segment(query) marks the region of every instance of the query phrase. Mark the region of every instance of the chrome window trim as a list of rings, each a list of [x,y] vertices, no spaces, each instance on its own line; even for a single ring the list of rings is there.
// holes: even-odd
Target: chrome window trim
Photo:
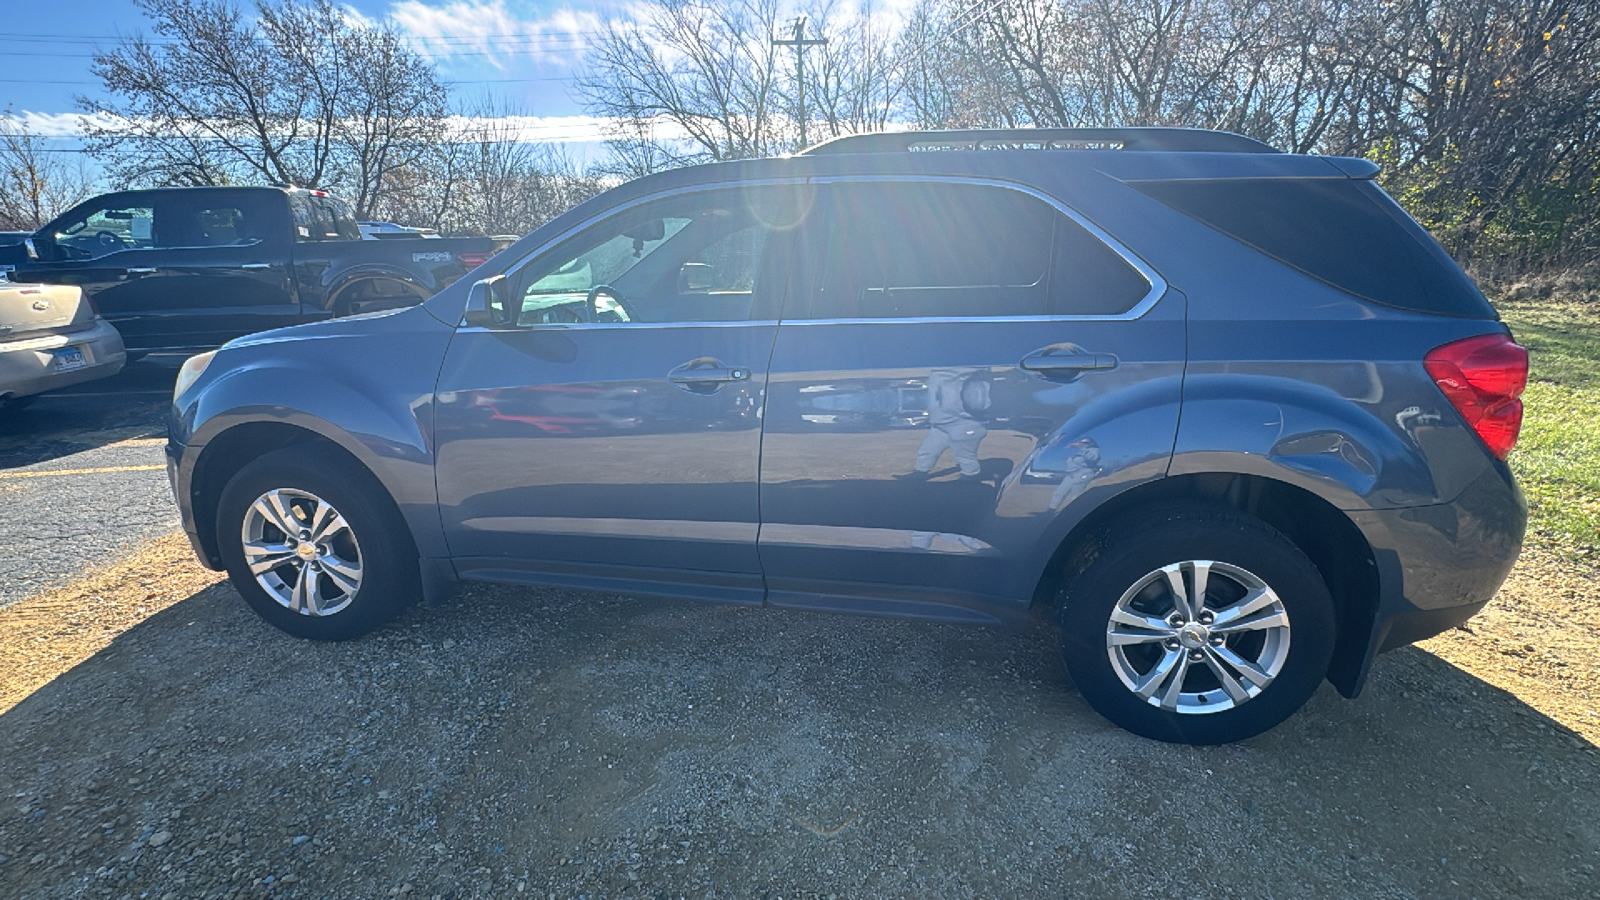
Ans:
[[[864,318],[782,319],[784,325],[822,325],[827,324],[976,322],[981,323],[1026,322],[1123,321],[1141,319],[1166,293],[1170,287],[1161,275],[1130,249],[1098,226],[1059,200],[1035,188],[1020,183],[977,176],[899,175],[832,175],[813,177],[813,183],[959,183],[1011,190],[1037,198],[1083,228],[1139,273],[1151,286],[1143,298],[1122,313],[1107,315],[1008,316]]]
[[[482,332],[503,333],[537,331],[586,330],[651,330],[695,328],[774,327],[780,324],[779,319],[761,320],[707,321],[692,321],[665,323],[541,323],[532,325],[491,328],[486,326],[458,326],[457,333],[478,333]]]
[[[523,258],[499,274],[511,278],[537,258],[585,230],[613,216],[650,203],[683,195],[753,187],[803,184],[866,183],[951,183],[976,185],[1016,191],[1042,201],[1090,233],[1147,280],[1151,288],[1143,298],[1122,314],[1102,315],[789,319],[776,320],[773,324],[792,325],[826,325],[878,323],[932,323],[965,322],[992,323],[1126,321],[1141,318],[1166,294],[1170,286],[1162,276],[1128,247],[1063,202],[1035,188],[1020,183],[978,176],[909,175],[838,175],[759,179],[686,185],[643,196],[594,214],[524,254]],[[457,325],[458,333],[524,331],[575,328],[599,328],[721,327],[760,324],[764,322],[742,320],[731,322],[632,323],[577,323],[495,327]]]

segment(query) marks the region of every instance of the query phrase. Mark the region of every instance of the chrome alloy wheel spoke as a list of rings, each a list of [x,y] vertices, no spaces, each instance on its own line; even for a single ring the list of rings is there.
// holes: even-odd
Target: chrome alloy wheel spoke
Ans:
[[[289,562],[296,560],[295,545],[281,542],[246,542],[242,545],[246,561],[253,573],[259,576]]]
[[[348,595],[354,594],[359,586],[362,570],[359,563],[348,562],[330,554],[322,556],[320,560],[322,574],[326,576],[339,590]]]
[[[315,615],[321,615],[319,591],[319,574],[314,563],[309,563],[299,566],[292,592],[290,608],[295,611]]]

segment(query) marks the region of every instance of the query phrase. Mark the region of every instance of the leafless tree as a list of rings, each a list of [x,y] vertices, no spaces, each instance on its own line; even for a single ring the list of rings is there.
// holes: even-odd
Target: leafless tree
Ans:
[[[454,116],[444,138],[418,159],[393,170],[376,216],[453,233],[525,234],[603,189],[600,176],[581,173],[572,159],[553,144],[529,141],[520,129],[526,113],[513,105],[486,98],[471,103],[460,115]]]
[[[52,151],[43,137],[31,132],[18,120],[9,113],[0,117],[0,230],[35,230],[61,212],[93,194],[94,182],[80,161]]]
[[[414,163],[441,135],[449,95],[430,65],[389,26],[355,21],[331,0],[256,0],[253,17],[232,0],[135,0],[149,18],[156,37],[134,36],[96,57],[90,70],[102,81],[109,99],[79,101],[91,116],[90,149],[105,161],[115,180],[130,184],[212,184],[261,181],[331,188],[347,195],[363,216],[377,206],[390,171]]]

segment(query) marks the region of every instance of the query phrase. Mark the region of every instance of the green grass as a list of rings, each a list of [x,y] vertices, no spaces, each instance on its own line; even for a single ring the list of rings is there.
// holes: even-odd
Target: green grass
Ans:
[[[1530,348],[1532,373],[1525,397],[1525,418],[1519,441],[1509,461],[1530,504],[1529,543],[1549,547],[1565,557],[1600,564],[1600,303],[1553,299],[1504,302],[1496,305],[1520,344]]]

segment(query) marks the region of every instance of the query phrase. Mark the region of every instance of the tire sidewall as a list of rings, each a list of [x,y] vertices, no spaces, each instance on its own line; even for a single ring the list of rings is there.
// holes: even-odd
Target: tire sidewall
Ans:
[[[407,536],[375,492],[381,490],[370,476],[327,454],[315,454],[292,448],[266,455],[237,473],[222,491],[217,509],[217,541],[230,579],[247,604],[265,621],[296,637],[323,640],[345,640],[365,634],[392,618],[416,593],[416,559]],[[345,609],[328,616],[309,616],[287,609],[258,583],[245,562],[240,538],[245,513],[258,498],[273,489],[291,489],[311,493],[334,507],[343,516],[355,535],[361,554],[362,582],[353,601]]]
[[[1102,551],[1065,592],[1058,616],[1065,662],[1077,687],[1091,706],[1114,723],[1134,733],[1164,741],[1193,744],[1229,743],[1259,734],[1287,719],[1309,699],[1323,680],[1331,658],[1336,627],[1331,598],[1318,570],[1288,539],[1265,524],[1236,514],[1191,514],[1115,532]],[[1279,597],[1290,624],[1290,649],[1281,672],[1261,694],[1234,708],[1215,713],[1185,714],[1165,711],[1136,696],[1116,675],[1104,640],[1111,610],[1138,579],[1171,563],[1202,559],[1232,564],[1261,578]]]

